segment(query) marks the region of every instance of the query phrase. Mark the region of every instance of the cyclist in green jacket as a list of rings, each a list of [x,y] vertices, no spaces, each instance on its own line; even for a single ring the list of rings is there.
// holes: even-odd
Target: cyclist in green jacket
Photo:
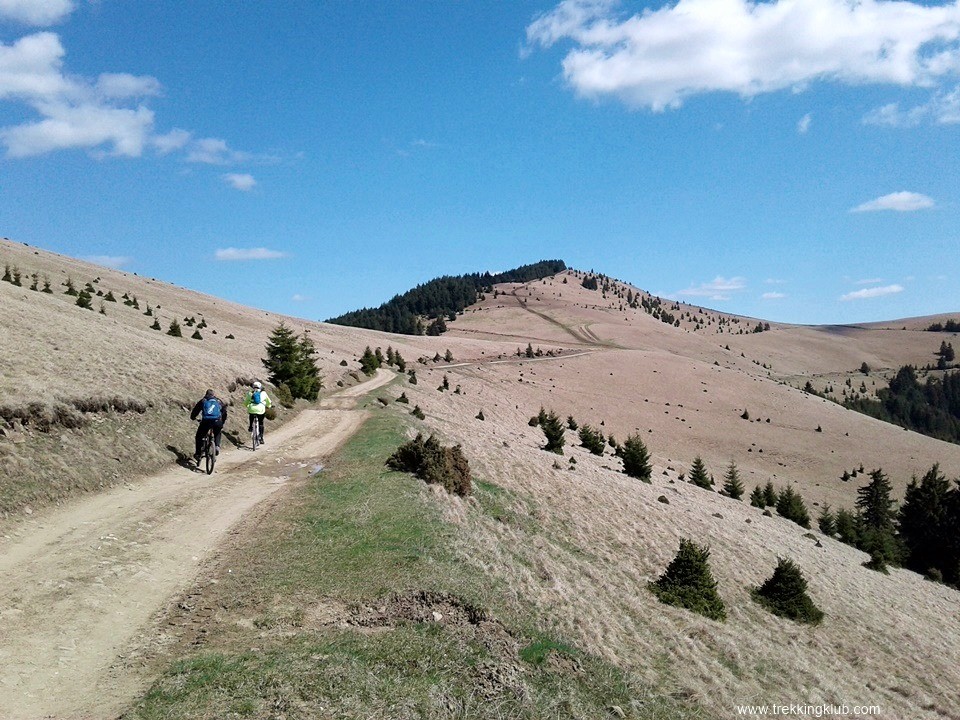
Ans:
[[[259,381],[255,381],[245,397],[244,403],[247,409],[249,417],[248,431],[252,432],[254,428],[254,422],[258,423],[259,443],[264,445],[264,418],[267,408],[272,407],[272,402],[265,391],[262,389],[262,385]]]

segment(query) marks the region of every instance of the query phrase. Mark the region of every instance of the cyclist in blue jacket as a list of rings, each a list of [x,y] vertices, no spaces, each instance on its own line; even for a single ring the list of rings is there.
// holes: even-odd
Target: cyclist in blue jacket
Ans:
[[[215,437],[216,453],[220,453],[221,438],[222,430],[227,418],[227,406],[217,397],[212,389],[208,389],[203,397],[194,407],[190,416],[191,420],[195,420],[199,416],[200,420],[195,439],[195,450],[194,459],[199,464],[201,456],[201,449],[203,438],[209,429],[213,428]]]

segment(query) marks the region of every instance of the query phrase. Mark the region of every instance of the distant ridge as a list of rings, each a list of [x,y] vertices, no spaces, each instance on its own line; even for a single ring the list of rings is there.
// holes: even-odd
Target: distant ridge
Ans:
[[[487,272],[453,276],[444,276],[431,280],[395,297],[376,308],[363,308],[326,321],[330,323],[409,335],[438,335],[446,330],[446,319],[451,320],[466,307],[477,302],[480,292],[491,291],[494,284],[513,282],[521,283],[537,280],[554,275],[568,268],[563,260],[542,260],[497,274]]]

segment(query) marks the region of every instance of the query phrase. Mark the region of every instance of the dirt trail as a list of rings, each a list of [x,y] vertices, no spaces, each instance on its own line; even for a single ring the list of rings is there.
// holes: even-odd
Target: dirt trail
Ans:
[[[360,427],[365,415],[354,407],[358,397],[391,381],[393,374],[380,369],[374,379],[325,399],[318,410],[306,410],[267,436],[267,444],[254,454],[247,448],[225,449],[212,477],[177,466],[126,487],[119,487],[50,512],[10,530],[0,540],[0,718],[7,720],[74,720],[112,717],[138,690],[139,680],[121,670],[120,655],[167,599],[192,581],[201,563],[207,559],[227,533],[249,510],[278,490],[292,477],[306,474]]]

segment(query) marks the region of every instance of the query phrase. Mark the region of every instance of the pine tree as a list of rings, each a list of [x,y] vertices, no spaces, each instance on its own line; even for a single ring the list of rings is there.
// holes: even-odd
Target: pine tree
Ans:
[[[67,289],[64,294],[72,296],[77,296],[78,292],[75,288],[72,279],[68,276],[65,286]]]
[[[578,424],[571,414],[567,419],[567,425],[570,430],[577,431],[578,429]]]
[[[723,492],[730,497],[736,500],[740,500],[744,492],[744,488],[735,464],[732,460],[725,474],[725,482],[723,486]]]
[[[113,302],[118,302],[113,294],[112,290],[109,290],[105,295],[103,299],[106,301]]]
[[[398,372],[402,373],[406,372],[406,363],[401,355],[398,350],[395,354],[395,361],[398,371]]]
[[[871,482],[858,489],[856,505],[860,518],[860,534],[858,547],[885,563],[899,563],[900,552],[895,534],[895,502],[891,499],[892,485],[880,468],[870,473]]]
[[[450,349],[447,349],[445,353],[444,358],[445,362],[451,362],[455,359]]]
[[[935,569],[949,582],[960,570],[960,559],[956,552],[956,526],[951,523],[951,505],[958,490],[951,489],[950,484],[940,470],[938,464],[934,464],[919,482],[915,476],[906,489],[903,504],[899,512],[899,531],[905,550],[905,565],[918,572],[925,573]]]
[[[763,491],[764,493],[764,502],[766,507],[772,507],[776,506],[778,496],[772,481],[768,481],[764,487]]]
[[[647,483],[651,483],[652,470],[649,453],[639,434],[632,434],[624,442],[621,455],[623,461],[625,474]]]
[[[544,449],[563,456],[563,448],[565,441],[564,434],[565,430],[559,417],[555,412],[551,411],[547,413],[541,408],[540,426],[546,437],[547,442]]]
[[[191,339],[199,340],[203,340],[203,338],[201,334],[198,329],[195,329],[192,335],[191,334]]]
[[[792,521],[805,528],[810,528],[810,517],[801,495],[795,491],[791,485],[787,485],[779,494],[777,500],[776,507],[778,514]]]
[[[156,317],[153,324],[149,328],[155,330],[160,330],[162,329],[158,319]]]
[[[689,481],[696,486],[706,489],[712,489],[713,482],[708,473],[705,465],[701,457],[697,456],[694,461],[689,472]]]
[[[53,294],[50,281],[48,277],[44,275],[44,283],[41,292],[49,294]]]
[[[380,366],[380,363],[376,356],[369,346],[366,347],[360,361],[362,372],[368,376],[372,376]]]
[[[282,322],[273,331],[266,346],[267,357],[260,360],[268,372],[268,379],[274,386],[287,385],[293,398],[302,398],[312,401],[316,400],[319,390],[322,386],[322,380],[314,358],[316,352],[312,342],[306,334],[298,338],[295,333]]]
[[[9,264],[5,264],[4,269],[4,273],[2,277],[2,281],[12,283],[13,279],[12,278],[11,268]]]
[[[755,507],[762,508],[766,507],[765,494],[763,489],[758,484],[751,493],[750,500],[750,504]]]
[[[181,328],[179,324],[176,319],[171,321],[167,334],[174,337],[182,337],[182,333]]]
[[[841,508],[835,513],[835,525],[836,535],[839,540],[845,543],[853,546],[857,546],[859,541],[859,524],[857,518],[848,510]]]
[[[663,603],[685,608],[715,620],[722,621],[726,619],[725,605],[716,590],[717,584],[713,578],[709,565],[709,547],[696,545],[692,540],[681,539],[679,551],[659,579],[649,584],[649,588]]]
[[[591,453],[595,455],[602,455],[605,447],[605,441],[602,433],[592,428],[588,425],[584,425],[580,428],[578,436],[582,447],[586,448]]]
[[[799,567],[789,559],[778,557],[778,563],[772,576],[760,586],[751,590],[753,599],[776,615],[799,622],[811,624],[818,624],[822,621],[824,613],[816,607],[806,592],[807,584]]]
[[[396,358],[392,346],[388,346],[388,349],[386,355],[387,360],[387,364],[392,367],[396,364]]]
[[[830,505],[824,504],[818,517],[818,526],[821,532],[826,535],[831,537],[836,534],[836,519],[834,515],[830,510]]]

